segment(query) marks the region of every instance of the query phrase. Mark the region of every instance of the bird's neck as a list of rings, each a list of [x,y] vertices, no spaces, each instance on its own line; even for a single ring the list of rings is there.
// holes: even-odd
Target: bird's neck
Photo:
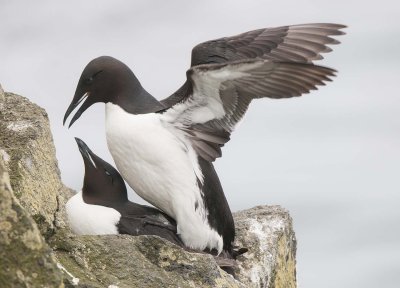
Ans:
[[[120,206],[126,202],[128,202],[128,199],[117,193],[113,193],[109,191],[104,191],[103,189],[96,187],[96,190],[92,189],[92,187],[86,187],[86,185],[85,184],[82,190],[82,197],[85,203],[95,205],[99,205],[108,207],[113,208]]]
[[[165,109],[164,105],[162,104],[142,87],[138,80],[135,77],[121,92],[120,90],[112,102],[112,103],[117,105],[127,112],[133,114],[141,114],[154,113]]]

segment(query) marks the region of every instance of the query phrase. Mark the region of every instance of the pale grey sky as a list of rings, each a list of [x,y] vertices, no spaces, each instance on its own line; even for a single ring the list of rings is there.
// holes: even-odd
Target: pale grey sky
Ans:
[[[104,105],[98,104],[90,108],[70,130],[62,126],[62,117],[72,98],[81,71],[90,60],[101,55],[114,56],[129,65],[147,90],[160,99],[172,93],[184,81],[192,47],[198,43],[218,37],[229,36],[257,28],[315,22],[334,22],[348,25],[347,35],[339,39],[342,43],[319,64],[339,69],[338,77],[320,90],[299,98],[276,101],[266,99],[254,101],[244,120],[224,149],[222,159],[217,160],[216,166],[228,200],[234,211],[262,204],[278,204],[288,209],[292,215],[298,240],[298,287],[316,288],[359,287],[397,287],[400,280],[400,173],[400,96],[397,86],[400,79],[400,22],[398,14],[400,7],[397,1],[356,1],[352,0],[244,1],[65,1],[61,3],[53,1],[0,1],[0,82],[5,90],[20,94],[45,108],[49,114],[63,180],[71,188],[80,189],[83,177],[83,166],[73,136],[81,137],[98,155],[113,163],[106,147],[104,128]]]

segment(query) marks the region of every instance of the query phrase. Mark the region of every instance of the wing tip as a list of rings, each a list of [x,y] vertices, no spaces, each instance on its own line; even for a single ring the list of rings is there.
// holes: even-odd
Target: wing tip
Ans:
[[[290,27],[296,28],[305,27],[324,28],[335,29],[339,29],[337,30],[348,28],[348,26],[344,24],[334,23],[330,23],[319,22],[315,23],[312,23],[298,24],[287,26]]]

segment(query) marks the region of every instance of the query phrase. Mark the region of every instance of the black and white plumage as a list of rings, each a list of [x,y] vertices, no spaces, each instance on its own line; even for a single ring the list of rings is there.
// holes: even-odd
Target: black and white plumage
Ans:
[[[82,140],[76,138],[77,143],[85,165],[85,174],[82,190],[68,200],[66,204],[66,210],[69,223],[73,232],[79,235],[125,234],[134,235],[156,235],[166,239],[178,245],[184,246],[176,232],[176,224],[174,220],[160,211],[151,207],[137,204],[129,201],[127,197],[127,192],[125,184],[121,176],[115,168],[92,152]]]
[[[135,192],[176,220],[178,233],[186,246],[196,249],[210,249],[231,251],[234,238],[234,224],[230,210],[212,163],[217,158],[221,156],[221,147],[229,141],[231,133],[246,111],[252,99],[265,97],[272,98],[287,98],[301,95],[315,89],[334,76],[335,70],[315,65],[311,61],[323,58],[320,53],[331,51],[326,45],[339,43],[329,36],[344,34],[339,30],[345,26],[334,24],[306,24],[257,30],[226,38],[205,42],[195,47],[192,52],[192,66],[187,72],[187,80],[179,90],[169,97],[159,102],[144,89],[128,67],[114,58],[105,56],[94,59],[85,67],[78,84],[74,98],[65,115],[64,122],[74,109],[84,101],[70,122],[71,126],[89,106],[97,102],[106,102],[106,128],[107,142],[118,169]]]

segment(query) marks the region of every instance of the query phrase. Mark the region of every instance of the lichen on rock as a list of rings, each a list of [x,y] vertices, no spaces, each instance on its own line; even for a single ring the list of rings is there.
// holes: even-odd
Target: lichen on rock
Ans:
[[[63,226],[63,222],[57,215],[60,208],[59,203],[63,202],[64,198],[68,197],[68,189],[62,184],[57,161],[55,157],[55,149],[50,129],[48,117],[46,111],[23,97],[15,94],[5,92],[0,98],[0,153],[10,173],[11,185],[16,196],[22,205],[34,219],[38,225],[43,235],[47,238],[55,231],[55,225]]]
[[[62,275],[56,266],[55,259],[51,250],[42,237],[36,225],[29,215],[20,205],[18,201],[14,196],[5,167],[3,160],[0,157],[0,287],[63,287]]]
[[[81,283],[87,283],[96,287],[101,287],[114,284],[120,287],[244,287],[290,288],[296,287],[296,270],[295,266],[296,242],[292,226],[292,220],[287,211],[279,206],[260,206],[233,214],[236,224],[236,244],[242,247],[246,247],[250,250],[238,258],[235,273],[236,280],[219,268],[211,255],[188,252],[164,239],[154,236],[77,236],[61,234],[53,237],[51,244],[55,251],[58,260],[75,278],[79,278]]]
[[[236,244],[241,247],[249,247],[249,251],[238,259],[238,268],[236,272],[239,281],[249,287],[259,287],[292,288],[296,287],[296,240],[292,224],[292,220],[287,210],[279,206],[258,206],[253,208],[235,213],[234,216],[236,227]]]
[[[0,83],[0,106],[2,102],[3,103],[5,99],[5,96],[4,91]]]
[[[53,243],[58,260],[73,277],[79,279],[79,283],[84,283],[96,287],[107,287],[112,284],[121,287],[141,287],[145,288],[156,287],[183,287],[245,287],[228,274],[220,269],[210,254],[190,253],[171,243],[156,236],[138,236],[120,235],[116,236],[107,235],[103,236],[72,236],[54,241],[62,242],[62,248]]]

